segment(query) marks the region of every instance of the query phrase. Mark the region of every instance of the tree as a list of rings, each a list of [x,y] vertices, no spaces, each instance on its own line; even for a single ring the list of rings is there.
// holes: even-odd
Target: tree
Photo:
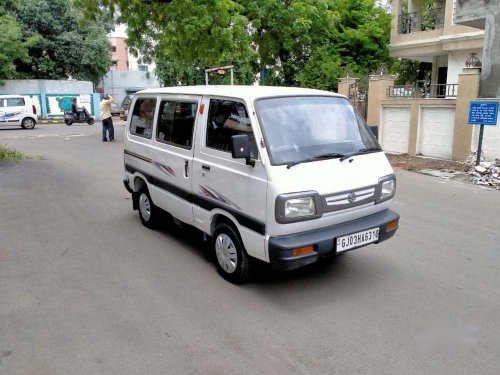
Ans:
[[[8,10],[21,27],[23,37],[28,39],[36,37],[37,41],[29,47],[29,59],[19,59],[15,61],[17,78],[60,79],[72,78],[87,80],[97,83],[108,70],[111,65],[110,45],[106,37],[107,32],[111,30],[112,23],[108,13],[102,13],[97,21],[84,21],[73,6],[71,1],[61,0],[26,0]]]
[[[161,66],[182,68],[187,71],[194,69],[236,63],[246,71],[252,70],[253,75],[263,70],[267,71],[266,82],[273,84],[296,85],[334,89],[343,70],[349,69],[360,75],[376,69],[380,64],[390,62],[387,46],[390,28],[390,14],[373,0],[189,0],[165,2],[151,0],[147,2],[124,0],[76,0],[88,17],[94,17],[105,7],[119,10],[120,20],[128,25],[129,46],[145,55],[147,59],[170,62],[166,65],[159,64],[158,73],[161,77]]]
[[[35,36],[27,39],[23,39],[22,31],[20,26],[11,16],[0,16],[0,85],[4,79],[9,79],[14,77],[16,70],[15,61],[20,61],[29,62],[28,48],[35,43],[36,43],[38,38]],[[0,6],[0,13],[5,14],[4,9]]]

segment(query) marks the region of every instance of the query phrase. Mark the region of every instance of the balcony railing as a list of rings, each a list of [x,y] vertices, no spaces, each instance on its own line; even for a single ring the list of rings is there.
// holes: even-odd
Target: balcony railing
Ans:
[[[429,84],[421,86],[406,85],[390,86],[388,90],[388,97],[395,98],[409,99],[434,98],[456,98],[458,91],[458,84]]]
[[[421,12],[404,12],[399,15],[398,24],[398,31],[400,34],[404,34],[437,29],[444,27],[444,8],[431,7]]]

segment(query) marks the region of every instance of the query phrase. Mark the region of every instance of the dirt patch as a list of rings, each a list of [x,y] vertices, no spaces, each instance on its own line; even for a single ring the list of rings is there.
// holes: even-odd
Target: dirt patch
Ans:
[[[411,156],[407,154],[386,154],[392,166],[396,169],[401,169],[413,171],[430,170],[436,170],[452,172],[465,172],[470,168],[462,162],[438,159],[416,156]]]

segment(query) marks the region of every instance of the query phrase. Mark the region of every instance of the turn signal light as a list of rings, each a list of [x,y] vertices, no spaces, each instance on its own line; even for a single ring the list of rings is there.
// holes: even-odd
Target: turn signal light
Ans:
[[[389,222],[386,226],[386,232],[389,232],[396,229],[398,226],[398,220],[393,220],[395,221]]]
[[[292,256],[300,256],[308,254],[313,252],[313,246],[311,245],[293,249],[292,252]]]

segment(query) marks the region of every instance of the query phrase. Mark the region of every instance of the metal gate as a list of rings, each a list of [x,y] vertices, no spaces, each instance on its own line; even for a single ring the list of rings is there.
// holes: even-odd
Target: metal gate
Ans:
[[[348,97],[352,104],[363,118],[366,120],[367,119],[368,101],[368,90],[369,76],[368,74],[358,79],[353,83],[349,85],[349,90]]]

